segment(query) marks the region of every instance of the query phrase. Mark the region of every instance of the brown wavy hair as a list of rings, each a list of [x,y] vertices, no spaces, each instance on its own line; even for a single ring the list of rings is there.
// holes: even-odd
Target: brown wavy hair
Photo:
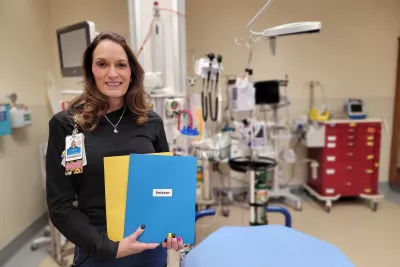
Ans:
[[[84,75],[84,90],[82,94],[71,101],[69,106],[72,108],[82,105],[82,108],[77,108],[77,113],[81,116],[76,116],[78,125],[84,130],[91,131],[97,128],[99,121],[105,114],[109,108],[107,97],[103,95],[97,87],[92,70],[93,53],[98,44],[104,40],[110,40],[122,46],[127,55],[131,71],[131,80],[126,94],[125,95],[125,102],[128,109],[135,115],[136,121],[139,125],[144,124],[147,120],[147,113],[149,105],[148,100],[149,95],[145,92],[143,84],[144,76],[144,71],[133,52],[126,42],[125,38],[114,32],[102,32],[96,36],[92,43],[87,48],[83,56],[83,62],[82,66]]]

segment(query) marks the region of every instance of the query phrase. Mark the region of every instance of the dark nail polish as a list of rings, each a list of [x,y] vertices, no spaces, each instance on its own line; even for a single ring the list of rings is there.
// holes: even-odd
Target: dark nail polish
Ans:
[[[167,242],[167,238],[163,241],[166,243]]]
[[[140,227],[141,229],[145,229],[145,225],[143,223]]]
[[[176,236],[176,234],[174,232],[172,235],[172,238],[175,238]]]

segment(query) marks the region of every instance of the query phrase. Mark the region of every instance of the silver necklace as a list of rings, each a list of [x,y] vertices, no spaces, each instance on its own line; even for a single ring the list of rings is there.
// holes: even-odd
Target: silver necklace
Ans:
[[[117,123],[114,125],[108,118],[106,114],[105,117],[110,124],[114,127],[114,133],[118,133],[117,127],[121,120],[125,112],[126,106],[125,104],[123,112]]]

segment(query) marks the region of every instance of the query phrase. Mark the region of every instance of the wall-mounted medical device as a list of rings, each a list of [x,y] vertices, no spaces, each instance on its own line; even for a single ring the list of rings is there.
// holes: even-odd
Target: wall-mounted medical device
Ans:
[[[255,91],[255,101],[256,105],[273,104],[278,104],[280,101],[280,89],[279,91],[280,82],[277,80],[268,80],[266,81],[259,81],[254,83]]]
[[[11,125],[12,129],[21,128],[32,125],[31,114],[30,110],[24,105],[14,105],[10,110],[10,117]]]
[[[361,99],[357,99],[349,98],[346,102],[345,106],[345,110],[348,118],[353,119],[365,119],[367,116],[365,112],[365,105],[363,100]]]
[[[25,105],[21,104],[16,104],[17,96],[14,92],[13,94],[7,95],[4,99],[0,99],[0,136],[9,135],[12,133],[12,129],[21,128],[26,126],[30,126],[32,123],[30,110]]]
[[[32,123],[31,117],[31,113],[29,109],[26,105],[22,104],[17,104],[17,99],[18,97],[16,93],[11,94],[6,97],[10,100],[11,105],[10,106],[10,119],[11,127],[12,129],[21,128],[26,126],[30,126]]]
[[[82,64],[82,60],[84,52],[96,36],[95,28],[95,24],[90,21],[85,21],[78,23],[61,28],[57,30],[57,40],[61,73],[63,77],[83,77]]]
[[[167,119],[177,117],[183,109],[184,102],[184,98],[177,98],[173,97],[165,100],[165,116]]]
[[[0,100],[0,136],[10,135],[11,133],[11,129],[10,110],[10,103],[5,100]]]
[[[229,106],[229,110],[233,112],[252,111],[255,109],[255,103],[254,99],[255,91],[254,84],[246,78],[243,79],[240,77],[228,80],[228,88]]]

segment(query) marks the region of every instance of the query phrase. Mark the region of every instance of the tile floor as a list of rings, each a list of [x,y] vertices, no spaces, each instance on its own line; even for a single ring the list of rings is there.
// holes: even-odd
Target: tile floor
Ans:
[[[387,191],[388,198],[381,201],[377,212],[373,212],[363,201],[344,201],[335,203],[331,213],[326,213],[322,207],[313,201],[303,202],[303,212],[292,212],[293,228],[305,233],[329,242],[340,248],[357,267],[374,267],[378,266],[393,267],[400,267],[400,259],[398,255],[400,244],[400,195]],[[247,225],[249,212],[237,205],[230,206],[230,216],[226,218],[221,216],[217,216],[200,220],[197,226],[197,234],[198,242],[220,227],[227,225]],[[7,267],[58,267],[55,262],[41,250],[34,252],[29,251],[29,243],[26,247],[4,266]],[[179,267],[177,253],[170,253],[168,267]],[[278,214],[269,214],[270,224],[283,224],[283,218]]]

